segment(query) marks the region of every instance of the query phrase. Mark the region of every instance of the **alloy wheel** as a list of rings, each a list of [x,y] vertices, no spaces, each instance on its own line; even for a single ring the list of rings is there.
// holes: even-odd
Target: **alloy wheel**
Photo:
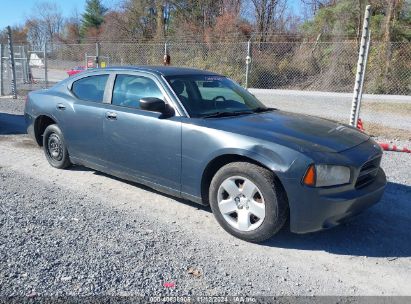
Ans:
[[[251,181],[245,177],[237,176],[233,176],[224,180],[219,187],[217,197],[219,209],[225,220],[233,227],[241,231],[252,231],[258,228],[264,220],[266,211],[265,210],[265,204],[263,196],[258,187]]]

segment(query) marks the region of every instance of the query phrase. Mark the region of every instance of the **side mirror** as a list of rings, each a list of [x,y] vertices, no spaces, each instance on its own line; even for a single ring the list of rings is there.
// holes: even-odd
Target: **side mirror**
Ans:
[[[150,111],[164,113],[166,112],[166,106],[165,102],[161,99],[153,97],[148,97],[140,99],[140,109]]]

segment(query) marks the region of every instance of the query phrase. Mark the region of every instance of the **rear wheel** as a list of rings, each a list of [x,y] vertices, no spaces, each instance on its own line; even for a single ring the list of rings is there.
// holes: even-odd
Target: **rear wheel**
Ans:
[[[71,164],[68,152],[65,143],[63,135],[60,129],[57,124],[52,124],[47,127],[44,132],[43,137],[43,148],[47,159],[51,166],[61,169],[68,168]]]
[[[261,242],[271,237],[281,229],[286,221],[288,213],[288,205],[281,188],[277,185],[272,172],[257,165],[246,162],[235,162],[223,166],[215,175],[212,180],[209,191],[210,204],[214,215],[221,226],[229,233],[241,239],[252,242]]]

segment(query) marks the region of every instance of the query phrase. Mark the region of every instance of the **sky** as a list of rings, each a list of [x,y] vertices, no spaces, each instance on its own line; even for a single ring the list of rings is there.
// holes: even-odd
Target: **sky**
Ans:
[[[35,4],[42,1],[36,0],[0,0],[1,5],[0,16],[0,30],[8,25],[23,24],[26,17],[32,15],[31,11]],[[85,0],[56,0],[55,2],[60,6],[65,17],[69,17],[73,12],[76,8],[80,13],[84,10]]]
[[[31,11],[35,4],[42,1],[40,0],[0,0],[0,30],[4,28],[9,25],[11,26],[16,25],[22,25],[27,17],[33,14]],[[55,2],[61,7],[64,17],[70,17],[76,9],[80,15],[83,12],[85,4],[85,0],[55,0],[51,2]],[[300,10],[299,8],[300,0],[289,0],[289,8],[295,12]],[[102,2],[108,7],[112,7],[116,0],[106,0]]]

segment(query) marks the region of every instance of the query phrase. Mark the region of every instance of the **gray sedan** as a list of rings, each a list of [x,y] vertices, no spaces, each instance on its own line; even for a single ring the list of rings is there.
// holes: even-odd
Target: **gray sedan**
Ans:
[[[145,185],[168,194],[210,206],[217,220],[226,231],[242,239],[253,242],[259,242],[271,237],[281,229],[289,218],[290,230],[300,234],[332,227],[379,201],[386,185],[386,177],[380,166],[382,151],[368,135],[346,125],[314,117],[293,114],[266,107],[246,90],[226,77],[211,72],[186,68],[164,67],[114,67],[83,72],[61,82],[47,90],[36,91],[29,94],[25,110],[28,132],[44,149],[46,158],[53,167],[64,169],[73,164],[84,166]]]

